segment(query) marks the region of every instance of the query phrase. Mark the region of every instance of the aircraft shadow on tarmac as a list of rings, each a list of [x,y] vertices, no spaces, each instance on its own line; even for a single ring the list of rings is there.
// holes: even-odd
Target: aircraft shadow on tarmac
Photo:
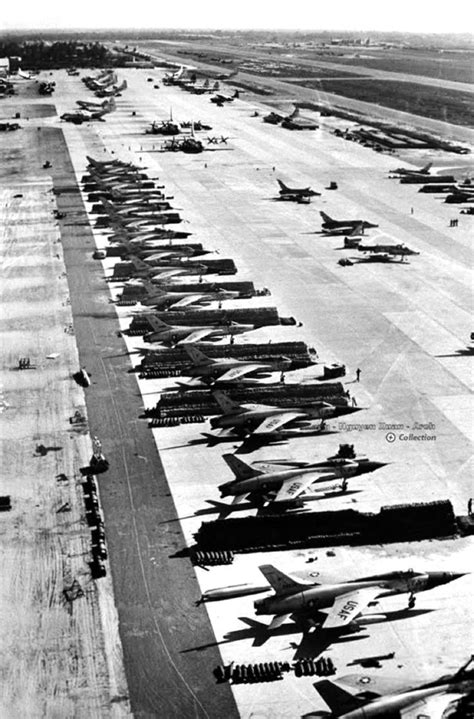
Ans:
[[[272,446],[283,446],[288,444],[288,439],[275,440],[270,442],[265,441],[259,442],[248,439],[243,441],[236,437],[235,440],[221,439],[217,436],[215,438],[210,436],[206,436],[191,440],[181,445],[177,445],[161,448],[161,450],[169,450],[195,446],[206,446],[213,447],[226,442],[229,448],[235,449],[234,454],[249,454],[268,444]],[[336,430],[325,429],[323,432],[319,430],[315,430],[314,434],[303,434],[304,437],[321,435],[325,437],[333,434],[337,434]],[[292,435],[291,439],[297,439],[298,437]]]
[[[212,500],[205,500],[212,506],[197,510],[193,514],[162,521],[158,524],[170,524],[180,522],[187,519],[192,519],[198,516],[203,516],[211,514],[220,514],[223,512],[227,517],[227,507],[231,508],[230,514],[242,511],[254,510],[259,508],[255,504],[245,503],[237,505],[232,505]],[[343,492],[340,490],[328,490],[328,491],[313,501],[318,502],[323,500],[341,496],[346,497],[362,492],[364,490],[346,490]],[[266,516],[272,516],[267,510],[260,513]]]
[[[433,355],[437,358],[459,357],[462,356],[474,356],[474,352],[472,350],[466,349],[459,349],[454,352],[454,353],[447,354]]]
[[[223,640],[182,650],[182,653],[189,653],[195,651],[203,651],[211,647],[218,646],[244,640],[252,640],[252,646],[257,647],[261,646],[273,637],[289,636],[295,634],[301,634],[302,630],[301,626],[293,622],[284,624],[271,632],[267,630],[267,625],[252,618],[244,617],[239,617],[240,621],[248,625],[248,628],[232,631],[224,635]],[[370,637],[368,633],[350,634],[345,635],[338,633],[334,630],[320,630],[304,633],[299,644],[291,641],[288,647],[295,650],[293,660],[304,658],[316,658],[329,647],[335,644],[354,642]],[[417,617],[435,611],[434,609],[406,609],[384,612],[384,617],[374,623],[379,624]]]

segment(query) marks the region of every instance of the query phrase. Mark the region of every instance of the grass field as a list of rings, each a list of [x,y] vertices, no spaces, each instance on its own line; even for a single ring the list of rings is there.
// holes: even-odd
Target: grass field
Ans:
[[[351,80],[326,80],[304,80],[295,84],[319,90],[323,93],[328,92],[344,96],[443,121],[457,125],[470,126],[474,125],[474,105],[470,94],[406,82],[373,80],[367,79],[355,82]]]
[[[411,53],[387,51],[372,51],[368,48],[361,53],[368,55],[374,55],[374,57],[349,56],[321,56],[320,54],[302,53],[302,57],[306,59],[319,59],[340,64],[357,67],[358,66],[412,75],[418,75],[445,80],[469,83],[474,83],[474,55],[470,53],[430,53]]]

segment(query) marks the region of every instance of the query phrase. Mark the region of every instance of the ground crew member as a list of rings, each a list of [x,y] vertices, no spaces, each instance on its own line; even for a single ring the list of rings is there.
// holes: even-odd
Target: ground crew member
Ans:
[[[360,380],[360,376],[361,372],[360,368],[357,368],[356,373],[356,382],[359,382]]]

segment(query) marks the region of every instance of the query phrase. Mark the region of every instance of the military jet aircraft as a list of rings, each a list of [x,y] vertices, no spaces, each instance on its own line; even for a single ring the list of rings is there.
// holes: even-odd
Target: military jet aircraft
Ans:
[[[221,410],[222,414],[211,419],[210,424],[212,429],[223,429],[221,435],[227,433],[234,434],[236,430],[246,434],[262,436],[272,434],[289,424],[295,424],[302,420],[313,419],[324,419],[352,413],[358,411],[363,408],[344,405],[333,405],[327,402],[314,402],[303,407],[285,408],[275,406],[259,404],[244,404],[240,405],[229,398],[224,392],[217,390],[212,393]]]
[[[398,168],[394,170],[390,170],[389,173],[393,175],[410,176],[420,176],[429,175],[431,167],[434,163],[430,162],[425,165],[425,166],[418,170],[414,170],[407,168]]]
[[[153,332],[145,336],[145,341],[154,342],[158,342],[172,346],[175,346],[187,343],[195,343],[206,339],[210,341],[221,339],[227,335],[234,335],[241,334],[254,329],[254,325],[245,325],[234,322],[216,324],[187,326],[181,325],[169,325],[162,320],[156,317],[151,317],[147,319],[153,327]]]
[[[295,580],[271,565],[261,565],[259,569],[274,589],[274,594],[256,601],[254,605],[257,615],[267,614],[275,615],[267,629],[272,630],[277,628],[294,615],[310,619],[320,612],[326,615],[320,628],[324,630],[341,630],[351,625],[373,601],[379,598],[405,593],[409,594],[408,608],[414,608],[416,593],[429,590],[462,577],[464,573],[442,572],[416,572],[412,570],[389,572],[334,584],[305,583]]]
[[[237,291],[223,290],[216,287],[214,291],[208,291],[200,293],[192,292],[178,292],[171,289],[150,291],[148,296],[141,299],[141,303],[146,306],[151,306],[158,307],[165,306],[174,310],[193,305],[204,305],[209,304],[214,301],[220,301],[228,299],[236,299],[239,295]],[[175,270],[174,274],[162,273],[160,277],[171,277],[177,274]]]
[[[364,458],[360,459],[330,458],[324,461],[315,463],[308,463],[302,466],[278,465],[271,462],[258,468],[247,464],[234,454],[224,454],[223,458],[234,474],[235,480],[220,485],[221,498],[233,496],[233,504],[239,503],[245,499],[277,502],[288,502],[296,499],[308,489],[311,485],[340,478],[346,480],[351,477],[372,472],[384,466],[384,463],[370,461]]]
[[[322,227],[323,232],[330,234],[345,234],[350,231],[356,231],[359,233],[363,234],[365,229],[378,227],[378,225],[364,220],[335,220],[322,211],[319,211],[323,221]]]
[[[247,361],[230,358],[218,359],[209,358],[200,350],[192,346],[185,345],[185,350],[190,358],[194,366],[182,373],[188,376],[195,377],[205,380],[212,383],[234,382],[250,374],[255,376],[262,377],[268,376],[272,372],[278,371],[282,372],[288,370],[291,365],[291,360],[285,357],[281,357],[265,362]]]
[[[474,691],[474,670],[468,668],[473,660],[474,656],[456,672],[442,676],[432,681],[423,683],[413,683],[409,680],[396,677],[371,677],[356,675],[341,676],[338,681],[347,686],[351,686],[360,691],[354,694],[330,680],[323,680],[315,683],[314,687],[331,710],[331,717],[342,719],[385,719],[389,717],[395,719],[414,719],[418,717],[433,717],[430,706],[436,711],[436,716],[441,716],[439,700],[444,694],[448,703]]]
[[[309,187],[303,188],[291,188],[285,185],[285,183],[279,179],[276,179],[280,187],[279,195],[284,196],[307,197],[319,196],[322,194],[313,190]]]
[[[222,107],[226,103],[233,102],[234,100],[239,98],[240,94],[238,90],[235,90],[233,95],[227,95],[217,94],[210,98],[210,102],[217,105]]]

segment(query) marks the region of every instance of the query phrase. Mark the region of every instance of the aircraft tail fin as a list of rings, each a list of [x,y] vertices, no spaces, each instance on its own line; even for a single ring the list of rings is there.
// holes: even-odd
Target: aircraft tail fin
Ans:
[[[220,390],[216,390],[211,394],[217,403],[221,411],[224,415],[236,413],[241,411],[242,409],[241,405],[232,400],[227,394]]]
[[[260,565],[259,568],[262,573],[274,590],[277,595],[290,593],[294,591],[300,591],[304,585],[298,582],[273,566],[274,565]]]
[[[420,171],[420,173],[424,174],[428,174],[433,164],[432,162],[428,162]]]
[[[277,181],[280,187],[282,192],[288,192],[289,188],[279,179],[277,179]]]
[[[210,358],[206,355],[200,350],[192,345],[183,344],[183,346],[186,352],[194,365],[209,365],[214,364],[214,360]]]
[[[337,717],[358,709],[364,705],[364,701],[354,696],[349,692],[341,688],[329,680],[323,680],[313,684],[316,690],[329,707],[333,716]]]
[[[333,222],[333,219],[323,211],[320,211],[320,215],[325,222]]]
[[[237,98],[237,100],[240,96],[240,94],[238,90],[237,89],[234,91],[233,98]]]
[[[246,463],[234,454],[224,454],[223,458],[235,476],[236,480],[243,480],[262,475],[261,471],[257,470]]]
[[[168,329],[170,329],[170,325],[169,325],[159,318],[155,316],[151,316],[147,318],[147,319],[154,331],[158,331]]]

